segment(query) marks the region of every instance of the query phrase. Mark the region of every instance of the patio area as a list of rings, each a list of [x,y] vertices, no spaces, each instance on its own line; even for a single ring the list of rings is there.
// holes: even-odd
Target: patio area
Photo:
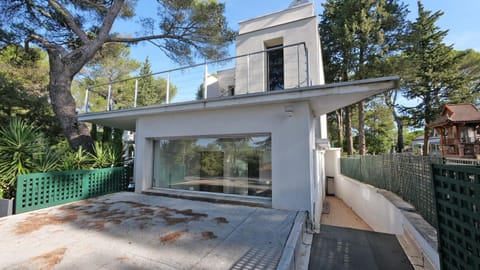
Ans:
[[[276,269],[298,212],[235,205],[219,204],[122,192],[0,219],[0,229],[2,233],[2,244],[0,248],[0,269],[243,269],[247,268]]]

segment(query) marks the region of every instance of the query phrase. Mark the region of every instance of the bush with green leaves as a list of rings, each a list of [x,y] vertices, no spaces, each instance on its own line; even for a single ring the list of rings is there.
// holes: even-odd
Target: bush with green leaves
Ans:
[[[15,196],[17,175],[41,172],[49,172],[63,170],[81,170],[119,166],[122,164],[122,148],[109,142],[102,143],[98,142],[95,145],[93,154],[85,151],[80,147],[77,151],[72,151],[66,141],[61,142],[53,146],[49,146],[45,138],[39,129],[17,118],[13,118],[8,126],[0,128],[0,197],[11,198]]]
[[[0,187],[3,191],[3,196],[7,198],[15,197],[15,188],[17,176],[22,174],[26,174],[39,171],[45,171],[58,169],[59,158],[53,153],[49,152],[43,136],[39,129],[31,125],[20,119],[12,118],[8,126],[4,127],[0,127]]]

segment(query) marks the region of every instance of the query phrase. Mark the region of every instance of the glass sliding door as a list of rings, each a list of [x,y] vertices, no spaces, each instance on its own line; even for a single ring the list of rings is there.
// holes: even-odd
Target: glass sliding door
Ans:
[[[206,137],[175,139],[154,139],[153,176],[153,188],[167,188],[211,192],[249,196],[271,197],[271,187],[272,183],[271,170],[271,135],[260,136],[250,136]]]

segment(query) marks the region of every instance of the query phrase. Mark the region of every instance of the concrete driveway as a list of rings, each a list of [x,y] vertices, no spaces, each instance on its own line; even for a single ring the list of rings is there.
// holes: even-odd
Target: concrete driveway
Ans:
[[[219,204],[130,193],[124,192],[17,215],[0,219],[0,230],[2,237],[0,248],[0,269],[246,269],[275,269],[296,217],[297,212],[233,205]]]

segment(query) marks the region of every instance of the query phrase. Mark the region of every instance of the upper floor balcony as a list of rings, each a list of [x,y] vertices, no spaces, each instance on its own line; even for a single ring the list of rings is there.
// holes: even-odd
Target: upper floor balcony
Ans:
[[[78,113],[88,113],[118,110],[155,105],[165,105],[177,103],[272,91],[286,90],[312,86],[310,67],[309,51],[304,42],[277,46],[233,57],[186,66],[154,73],[146,76],[139,76],[86,87],[81,108]]]

